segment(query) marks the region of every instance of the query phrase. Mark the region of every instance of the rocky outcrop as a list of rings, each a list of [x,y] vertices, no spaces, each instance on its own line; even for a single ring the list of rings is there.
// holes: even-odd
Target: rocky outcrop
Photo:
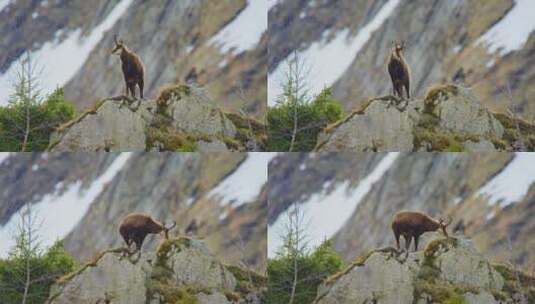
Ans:
[[[483,151],[492,151],[533,150],[535,142],[531,131],[534,126],[508,117],[502,114],[494,114],[484,107],[476,98],[470,89],[454,85],[445,85],[431,88],[423,99],[409,100],[401,100],[393,96],[382,97],[369,100],[364,106],[354,111],[344,119],[327,128],[319,135],[316,150],[321,151]],[[524,128],[518,126],[523,124]]]
[[[126,256],[126,248],[120,248],[104,251],[92,261],[77,271],[67,275],[59,280],[52,288],[50,297],[47,303],[51,304],[70,303],[105,303],[106,299],[113,303],[138,304],[153,303],[197,303],[201,304],[220,303],[260,303],[261,294],[265,291],[266,278],[252,271],[233,266],[225,265],[212,255],[202,241],[186,238],[179,238],[163,241],[155,252],[145,253],[139,258]]]
[[[373,303],[391,304],[398,303],[469,303],[473,304],[494,303],[530,303],[535,300],[534,278],[508,268],[503,265],[492,264],[476,251],[470,240],[457,238],[445,238],[437,233],[433,237],[424,250],[407,254],[401,253],[390,247],[372,251],[354,261],[343,271],[327,279],[318,289],[316,304]]]
[[[133,100],[123,95],[103,100],[74,120],[63,125],[52,135],[49,151],[230,151],[261,150],[264,144],[264,127],[254,119],[224,112],[208,97],[203,89],[190,86],[179,85],[164,88],[156,100]]]

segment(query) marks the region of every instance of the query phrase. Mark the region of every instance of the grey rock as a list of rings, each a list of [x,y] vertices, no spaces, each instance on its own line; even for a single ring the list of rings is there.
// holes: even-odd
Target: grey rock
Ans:
[[[199,301],[199,304],[229,304],[231,303],[223,294],[219,293],[206,294],[201,292],[196,296],[198,301]]]
[[[219,140],[214,140],[210,142],[201,140],[197,142],[196,146],[196,150],[200,152],[213,152],[220,151],[218,152],[225,151],[229,151],[229,150],[225,144],[225,143]]]
[[[87,152],[100,151],[129,151],[144,150],[146,141],[145,132],[146,122],[141,115],[123,104],[125,102],[111,101],[106,101],[93,113],[88,114],[80,118],[81,119],[60,133],[53,136],[51,142],[58,141],[50,150],[55,152],[74,151],[83,151]]]
[[[466,240],[458,240],[458,244],[455,248],[451,248],[438,256],[435,263],[440,269],[442,278],[454,284],[466,284],[470,286],[476,286],[487,289],[501,290],[504,285],[504,279],[490,264],[483,256],[476,251],[472,243]]]
[[[202,241],[192,240],[185,244],[180,242],[172,243],[171,248],[165,256],[165,266],[159,266],[173,270],[173,280],[181,285],[190,286],[194,286],[201,289],[216,290],[234,290],[236,283],[236,279],[215,257],[211,255],[206,246]]]
[[[458,94],[442,94],[434,101],[436,105],[433,110],[433,114],[437,115],[440,119],[439,124],[442,128],[458,134],[466,134],[486,137],[501,138],[504,132],[504,128],[501,124],[476,98],[472,92],[468,89],[460,86],[456,86]]]
[[[496,304],[498,303],[490,293],[486,291],[481,291],[481,292],[477,294],[471,293],[465,293],[464,298],[467,304]]]
[[[476,142],[469,140],[465,142],[464,143],[464,149],[468,152],[480,152],[493,151],[497,151],[496,147],[489,141],[483,139],[477,142]]]
[[[220,109],[215,106],[211,100],[207,97],[205,92],[197,88],[191,88],[191,92],[189,96],[184,94],[180,97],[174,95],[169,101],[169,107],[167,111],[173,118],[173,127],[187,133],[208,135],[209,136],[219,136],[234,137],[236,134],[236,128],[232,122],[228,119]]]
[[[384,304],[413,303],[414,284],[414,280],[409,267],[410,263],[403,264],[385,254],[375,253],[368,258],[363,266],[356,266],[351,271],[340,278],[331,286],[322,286],[319,290],[317,304],[362,303],[373,303],[374,300]]]
[[[405,101],[399,101],[391,96],[382,97],[374,100],[364,109],[353,113],[333,128],[325,130],[318,135],[317,151],[353,151],[357,152],[368,151],[429,151],[434,148],[428,140],[420,140],[418,146],[415,146],[415,138],[424,130],[430,134],[439,133],[446,135],[452,138],[468,138],[463,145],[467,151],[497,151],[490,140],[501,139],[504,135],[504,128],[501,124],[474,96],[469,89],[458,86],[446,86],[437,89],[439,93],[433,95],[432,100],[409,100],[405,107]],[[479,142],[470,140],[475,137]]]
[[[319,151],[411,151],[413,148],[413,136],[412,132],[414,125],[413,117],[417,115],[416,108],[421,107],[421,102],[413,102],[408,105],[406,109],[399,108],[395,105],[396,99],[387,97],[387,98],[375,100],[366,108],[362,114],[354,114],[351,118],[340,125],[330,134],[324,132],[319,135],[318,142],[320,146]]]
[[[134,304],[144,304],[146,291],[145,283],[146,279],[146,275],[141,266],[147,262],[141,259],[136,265],[127,259],[121,259],[119,254],[111,253],[107,253],[100,259],[94,267],[89,267],[68,281],[63,285],[57,285],[52,288],[51,295],[58,294],[56,298],[52,299],[49,303],[56,304],[82,303],[93,304],[105,299],[106,295],[110,296],[113,300],[113,303]]]

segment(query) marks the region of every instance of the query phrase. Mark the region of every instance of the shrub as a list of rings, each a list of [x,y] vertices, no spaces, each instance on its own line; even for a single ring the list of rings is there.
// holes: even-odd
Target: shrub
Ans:
[[[31,271],[31,282],[27,297],[26,303],[31,304],[44,303],[49,295],[50,288],[57,278],[74,270],[76,266],[76,261],[64,251],[63,241],[58,241],[43,254],[37,249],[33,249],[30,254],[21,251],[21,249],[16,247],[10,253],[8,259],[0,259],[0,303],[7,304],[18,304],[22,302],[25,282],[25,278],[27,266]]]
[[[23,151],[41,151],[45,150],[48,146],[51,133],[61,124],[72,119],[75,113],[73,105],[64,100],[63,88],[58,88],[43,101],[41,103],[38,97],[34,96],[31,99],[23,98],[24,92],[15,94],[11,99],[9,104],[4,107],[0,107],[0,151]],[[29,130],[27,143],[25,148],[23,143],[26,135],[26,130]],[[29,120],[29,129],[26,124]]]
[[[282,251],[275,258],[268,261],[268,290],[266,296],[266,303],[272,304],[285,303],[289,303],[294,279],[294,261],[296,261],[298,277],[294,301],[297,304],[301,303],[306,304],[312,303],[316,296],[318,286],[322,283],[324,279],[340,270],[343,265],[343,261],[333,249],[331,241],[326,241],[311,253],[302,253],[297,256],[295,260],[293,255]]]
[[[341,119],[343,112],[341,105],[332,96],[331,88],[326,88],[310,102],[304,102],[299,100],[291,102],[289,99],[280,103],[274,107],[268,108],[268,151],[290,151],[293,132],[296,128],[295,142],[292,151],[311,151],[315,147],[318,134],[329,124]]]

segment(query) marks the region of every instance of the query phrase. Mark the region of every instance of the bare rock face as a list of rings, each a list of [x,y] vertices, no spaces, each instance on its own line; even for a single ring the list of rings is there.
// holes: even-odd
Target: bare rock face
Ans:
[[[346,274],[339,277],[333,285],[324,284],[318,291],[318,299],[315,303],[364,303],[376,301],[380,299],[380,303],[413,303],[414,281],[409,268],[412,262],[402,264],[395,259],[379,253],[371,255],[362,266],[358,266]]]
[[[431,88],[423,100],[400,100],[392,96],[380,97],[369,101],[361,108],[352,112],[349,116],[332,126],[328,127],[318,136],[317,151],[448,151],[487,151],[516,150],[515,143],[520,139],[523,143],[531,141],[522,139],[529,138],[510,127],[505,128],[501,121],[508,122],[512,119],[505,116],[492,113],[479,102],[470,89],[455,85],[447,85]]]
[[[336,127],[331,132],[327,131],[320,134],[318,140],[318,151],[409,151],[413,149],[413,137],[412,130],[414,126],[413,116],[417,115],[416,109],[422,102],[415,102],[411,103],[404,109],[397,108],[397,99],[391,96],[372,100],[366,108],[355,112],[341,124]]]
[[[125,106],[126,100],[118,101],[106,101],[97,106],[95,110],[90,110],[69,124],[65,126],[52,136],[53,143],[50,150],[58,152],[79,151],[89,152],[96,151],[112,151],[116,152],[125,151],[143,151],[145,147],[146,136],[144,131],[146,127],[146,122],[140,114]],[[147,109],[151,103],[154,107],[154,102],[147,101],[140,107],[142,112],[148,111]]]
[[[257,128],[254,132],[246,127],[236,125],[252,119],[236,114],[229,114],[220,109],[213,100],[208,97],[202,88],[180,85],[165,88],[156,100],[131,100],[124,96],[114,97],[100,102],[77,118],[61,127],[52,135],[49,151],[58,151],[197,151],[241,151],[250,150],[250,141],[255,141],[254,150],[262,149],[262,128]],[[260,124],[254,120],[256,125]]]
[[[136,304],[155,303],[199,303],[203,304],[220,303],[241,303],[266,289],[263,285],[266,280],[260,276],[251,272],[259,280],[255,280],[256,285],[241,281],[240,275],[249,271],[232,266],[224,265],[214,256],[210,252],[202,241],[186,238],[178,238],[164,241],[155,252],[147,254],[140,258],[122,256],[127,248],[119,248],[105,251],[92,262],[87,264],[79,270],[62,278],[53,288],[48,303],[98,303],[109,300],[113,303]],[[242,287],[237,291],[238,283]]]
[[[490,263],[479,253],[475,249],[470,241],[464,239],[446,238],[435,232],[432,240],[422,252],[400,253],[391,247],[375,250],[362,257],[355,260],[348,268],[328,279],[320,286],[315,303],[319,304],[334,303],[340,304],[349,303],[471,303],[475,304],[492,303],[514,303],[524,287],[518,286],[514,289],[508,279],[501,273],[506,273],[504,269]]]

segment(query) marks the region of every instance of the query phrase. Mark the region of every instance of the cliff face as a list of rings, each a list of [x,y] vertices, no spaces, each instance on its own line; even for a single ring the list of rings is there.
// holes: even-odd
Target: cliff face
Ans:
[[[176,221],[177,227],[172,234],[184,235],[188,226],[197,226],[190,233],[199,238],[203,238],[209,248],[220,260],[235,264],[243,263],[263,272],[266,258],[266,217],[267,207],[265,190],[263,186],[266,180],[259,179],[254,182],[248,179],[250,186],[245,194],[235,187],[231,194],[226,187],[236,186],[231,179],[239,179],[245,170],[250,173],[254,168],[253,164],[261,163],[261,155],[238,153],[136,153],[129,154],[111,153],[100,154],[95,153],[50,153],[30,155],[13,154],[1,163],[0,180],[4,182],[0,191],[2,195],[0,237],[10,240],[13,227],[5,225],[18,217],[17,211],[26,203],[32,203],[34,210],[40,210],[37,216],[42,217],[46,225],[56,225],[46,221],[50,213],[56,213],[59,208],[68,208],[70,216],[75,212],[80,219],[72,221],[62,215],[60,227],[67,227],[59,232],[50,227],[42,233],[54,233],[52,240],[64,237],[65,249],[80,261],[85,261],[100,251],[125,244],[117,231],[121,218],[131,212],[142,212],[150,214],[158,220],[167,222]],[[143,245],[144,252],[154,250],[158,242],[158,237],[147,237]],[[102,183],[103,176],[107,176],[108,182]],[[260,167],[258,173],[265,172],[265,168]],[[46,200],[47,210],[39,207],[44,205]]]
[[[525,185],[510,192],[514,197],[510,199],[498,189],[512,188],[505,181],[519,180],[519,175],[530,161],[525,154],[491,153],[466,154],[454,153],[401,153],[385,168],[383,162],[388,155],[380,153],[369,156],[330,153],[314,154],[315,158],[280,155],[271,161],[270,170],[277,172],[280,168],[285,174],[271,174],[268,194],[270,233],[276,231],[278,220],[283,217],[290,203],[299,203],[310,223],[310,231],[317,229],[335,229],[329,237],[333,240],[336,251],[348,260],[371,249],[395,244],[390,223],[394,213],[401,210],[418,210],[437,217],[446,214],[453,218],[453,222],[448,229],[472,239],[475,245],[485,256],[494,261],[509,262],[520,265],[530,272],[535,258],[528,248],[534,244],[529,235],[534,232],[533,210],[533,184],[527,180]],[[301,183],[311,184],[310,180],[318,180],[319,185],[305,188],[289,186]],[[342,209],[347,211],[333,218],[329,216],[333,209]],[[375,171],[382,166],[385,171],[381,176]],[[487,194],[490,188],[497,192],[502,194]],[[370,184],[372,174],[379,179]],[[425,234],[421,244],[426,244],[428,240]],[[325,234],[311,235],[323,239]]]
[[[475,248],[470,240],[458,238],[444,238],[437,233],[423,251],[406,254],[401,254],[391,247],[371,251],[367,254],[354,260],[349,267],[327,279],[319,289],[315,303],[468,303],[472,304],[495,303],[531,303],[535,298],[535,291],[532,286],[535,279],[502,265],[489,263]]]
[[[430,88],[423,99],[402,100],[392,96],[388,96],[371,99],[340,121],[328,127],[319,135],[316,150],[321,151],[439,151],[459,152],[464,151],[533,151],[535,147],[535,138],[532,133],[535,129],[535,125],[501,114],[492,113],[474,96],[472,90],[453,85]]]
[[[155,2],[122,0],[89,2],[85,1],[28,1],[24,0],[11,3],[1,10],[0,33],[7,38],[0,41],[3,51],[0,60],[0,76],[27,50],[40,55],[43,49],[52,49],[67,42],[72,44],[72,48],[66,48],[61,58],[63,65],[80,65],[79,69],[72,71],[74,76],[63,79],[61,85],[65,84],[65,98],[74,102],[79,110],[87,109],[94,101],[124,92],[124,82],[118,57],[109,54],[114,46],[113,39],[114,33],[122,38],[129,48],[141,57],[146,68],[145,97],[156,98],[162,86],[168,84],[184,84],[186,76],[196,72],[196,82],[205,87],[223,109],[237,112],[241,110],[258,118],[263,117],[265,111],[267,39],[263,29],[254,29],[260,32],[247,36],[255,41],[245,41],[235,38],[242,34],[239,27],[232,36],[225,35],[225,27],[244,16],[256,3],[244,0],[222,1],[161,1]],[[62,72],[45,70],[44,78],[53,78]],[[76,44],[87,45],[89,49],[77,54]],[[102,33],[102,37],[90,36],[104,28],[109,30]],[[39,62],[40,58],[34,58],[39,66],[47,66],[48,62]],[[122,8],[119,16],[112,16],[111,12],[118,13],[117,8]],[[53,79],[45,79],[54,89]],[[255,27],[263,27],[259,18]],[[112,18],[116,22],[108,24]],[[2,83],[2,88],[8,83]]]
[[[508,40],[498,34],[494,45],[482,38],[500,21],[515,17],[507,15],[515,8],[514,1],[439,1],[346,1],[326,2],[308,6],[307,1],[282,1],[272,8],[269,14],[271,39],[270,43],[269,70],[271,74],[293,50],[297,50],[304,55],[315,53],[306,51],[315,43],[322,45],[336,42],[345,37],[338,37],[345,33],[349,42],[376,16],[379,10],[389,2],[397,2],[395,8],[365,42],[355,56],[347,60],[347,68],[337,75],[332,83],[334,96],[343,103],[347,110],[360,106],[368,99],[392,92],[391,83],[386,68],[386,62],[390,53],[393,41],[405,40],[407,44],[405,56],[412,70],[411,86],[414,96],[422,96],[430,85],[438,83],[457,82],[473,88],[474,92],[486,107],[493,111],[505,113],[508,107],[514,107],[513,111],[531,121],[535,109],[533,105],[533,90],[530,85],[534,78],[533,62],[534,58],[535,36],[532,32],[525,43],[513,48],[505,47],[500,50],[495,45],[507,44]],[[509,28],[509,36],[527,30],[523,28]],[[312,65],[326,58],[305,58]],[[350,46],[346,45],[343,51],[349,51]]]
[[[100,101],[80,116],[60,127],[52,136],[49,151],[84,151],[88,152],[101,151],[179,151],[185,152],[200,151],[263,151],[265,138],[263,124],[251,117],[246,117],[241,114],[224,112],[216,103],[208,97],[205,90],[197,87],[181,85],[168,87],[162,91],[156,100],[132,100],[124,96],[120,96]]]
[[[252,304],[261,303],[261,295],[265,290],[267,279],[252,271],[235,266],[225,265],[212,255],[206,246],[202,241],[186,238],[178,238],[162,241],[157,249],[139,258],[125,256],[124,248],[119,248],[103,251],[94,260],[75,272],[65,276],[52,288],[51,295],[47,303],[105,303],[109,301],[116,303],[140,304],[149,303],[197,303],[201,304],[220,303],[248,303]]]

